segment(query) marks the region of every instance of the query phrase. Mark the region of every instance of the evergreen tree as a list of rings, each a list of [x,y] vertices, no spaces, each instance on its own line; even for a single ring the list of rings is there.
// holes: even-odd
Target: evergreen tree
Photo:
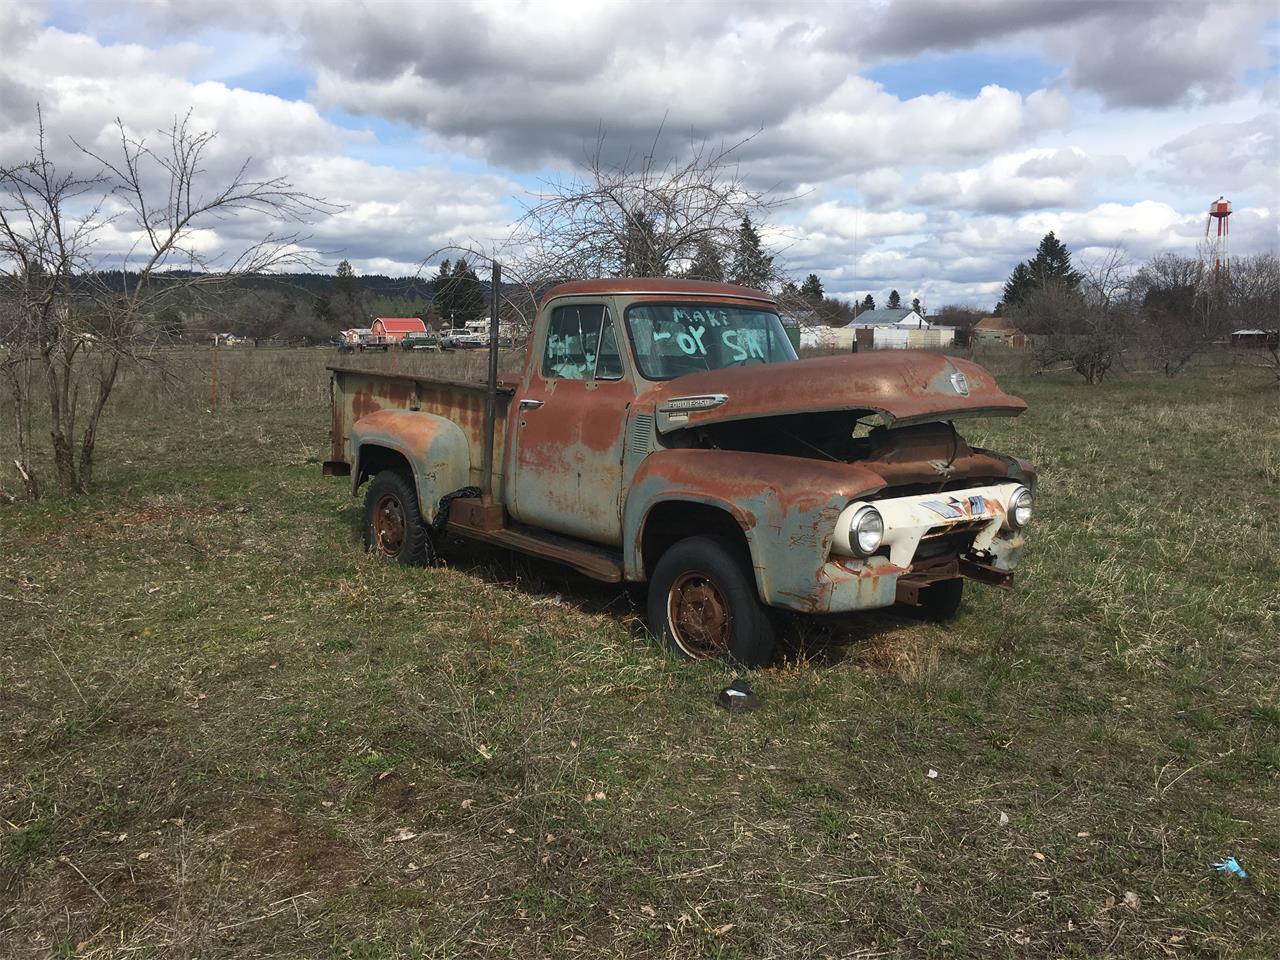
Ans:
[[[330,285],[332,294],[336,297],[354,300],[357,290],[354,271],[349,261],[344,259],[338,266],[336,273]]]
[[[454,267],[447,286],[454,326],[462,326],[466,323],[482,319],[486,312],[483,286],[464,258],[460,259]]]
[[[917,314],[922,317],[926,314],[918,297],[912,299],[912,310]]]
[[[172,305],[166,305],[159,313],[155,320],[155,329],[157,334],[163,341],[170,342],[183,339],[186,333],[185,326],[180,312]]]
[[[814,273],[810,273],[801,286],[799,291],[802,297],[810,303],[815,305],[821,303],[824,297],[824,288],[818,276]]]
[[[315,296],[312,301],[311,310],[317,321],[327,326],[334,324],[335,318],[330,295],[321,293]]]
[[[718,245],[709,239],[703,238],[697,242],[694,259],[685,274],[687,278],[692,279],[719,282],[723,282],[725,278],[725,268],[722,254]]]
[[[876,309],[876,305],[873,297],[869,292],[861,303],[860,312],[872,311]]]
[[[1014,269],[1004,286],[1002,298],[996,312],[998,316],[1006,309],[1017,306],[1024,300],[1036,285],[1033,281],[1027,262],[1021,262]]]
[[[892,289],[887,302],[887,309],[901,309],[901,299],[899,293],[896,289]]]
[[[729,275],[731,282],[744,286],[762,290],[767,289],[772,275],[773,257],[765,254],[762,249],[759,235],[751,223],[750,217],[746,215],[741,222]]]
[[[1044,236],[1038,246],[1036,255],[1028,264],[1029,272],[1038,287],[1050,282],[1054,282],[1069,290],[1078,290],[1083,276],[1072,269],[1071,253],[1052,231]]]
[[[337,322],[347,327],[365,327],[369,325],[367,305],[358,287],[355,273],[349,261],[344,260],[339,263],[335,276],[330,283],[330,313]]]
[[[1018,306],[1032,293],[1050,285],[1069,292],[1078,292],[1083,276],[1073,269],[1070,252],[1052,231],[1043,237],[1038,246],[1036,254],[1031,260],[1018,264],[1006,282],[1001,302],[997,305],[996,314],[1001,315],[1009,309]]]

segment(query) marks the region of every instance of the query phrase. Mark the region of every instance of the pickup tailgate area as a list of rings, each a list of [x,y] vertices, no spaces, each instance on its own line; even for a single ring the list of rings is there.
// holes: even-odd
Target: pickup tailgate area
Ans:
[[[484,383],[431,378],[409,374],[398,374],[331,365],[331,444],[330,459],[324,464],[324,472],[333,476],[351,473],[357,452],[350,448],[354,425],[364,417],[382,411],[420,411],[448,419],[457,425],[465,436],[470,451],[471,473],[470,483],[479,484],[483,456],[485,407],[487,388]],[[494,488],[496,496],[501,491],[507,414],[514,384],[500,382],[496,416],[494,461],[495,467]]]

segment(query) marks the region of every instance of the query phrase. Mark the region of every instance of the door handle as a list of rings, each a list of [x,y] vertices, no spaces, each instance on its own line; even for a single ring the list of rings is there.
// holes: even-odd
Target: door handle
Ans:
[[[523,409],[536,409],[542,407],[545,401],[527,398],[520,401],[520,407]]]

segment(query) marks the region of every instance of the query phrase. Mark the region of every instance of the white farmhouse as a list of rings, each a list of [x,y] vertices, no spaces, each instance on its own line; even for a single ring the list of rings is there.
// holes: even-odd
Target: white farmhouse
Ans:
[[[893,309],[882,308],[860,313],[849,326],[870,329],[889,327],[904,329],[928,330],[932,328],[930,323],[914,310],[906,308]]]
[[[870,331],[871,346],[875,349],[941,349],[954,343],[954,329],[941,326],[935,328],[922,316],[914,310],[906,308],[892,309],[884,308],[861,313],[847,326],[836,331],[841,349],[852,349],[853,342],[859,331]],[[867,336],[865,332],[858,344],[865,348]]]

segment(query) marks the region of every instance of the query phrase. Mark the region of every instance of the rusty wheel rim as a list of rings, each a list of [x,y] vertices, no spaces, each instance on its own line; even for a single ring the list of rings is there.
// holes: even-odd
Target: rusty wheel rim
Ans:
[[[382,556],[395,557],[399,555],[405,542],[405,526],[402,507],[397,497],[388,493],[377,501],[373,514],[374,547]]]
[[[668,622],[677,646],[692,659],[706,659],[720,656],[728,652],[732,621],[729,605],[720,587],[706,574],[699,572],[686,572],[675,580],[668,593]]]

